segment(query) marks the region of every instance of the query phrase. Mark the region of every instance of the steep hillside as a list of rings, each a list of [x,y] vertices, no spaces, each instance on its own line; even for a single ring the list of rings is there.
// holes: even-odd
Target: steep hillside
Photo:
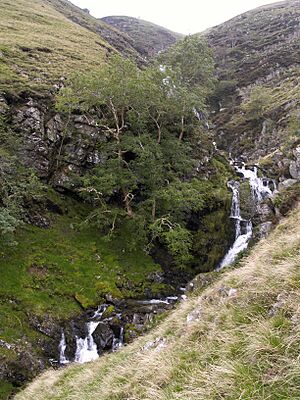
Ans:
[[[150,58],[165,50],[178,40],[184,36],[182,35],[171,31],[165,28],[149,22],[140,19],[124,16],[108,16],[101,19],[108,24],[127,34],[133,41],[133,47],[141,54],[147,58]]]
[[[113,28],[87,14],[67,1],[63,0],[17,0],[12,2],[3,0],[0,5],[0,29],[1,33],[0,56],[0,91],[9,92],[49,89],[57,90],[64,80],[68,76],[75,70],[82,71],[99,67],[105,58],[107,52],[119,51],[126,55],[130,55],[138,59],[139,55],[130,44],[131,40]]]
[[[300,2],[291,0],[268,5],[248,12],[212,29],[205,33],[214,50],[217,66],[217,75],[220,80],[216,91],[212,99],[215,110],[213,121],[217,131],[218,143],[236,155],[243,155],[254,160],[267,155],[281,148],[283,152],[289,151],[291,146],[296,144],[299,139],[299,100],[300,88],[299,84],[300,66]]]
[[[73,365],[59,371],[48,371],[31,384],[27,389],[16,396],[18,400],[48,400],[88,399],[95,398],[103,400],[115,399],[156,400],[178,399],[187,400],[240,399],[244,400],[283,399],[296,400],[300,398],[299,365],[299,304],[300,298],[299,281],[300,246],[299,207],[266,239],[257,245],[239,267],[219,276],[217,282],[204,289],[200,287],[209,279],[199,279],[198,288],[150,334],[114,354],[107,355],[96,362],[85,365]]]

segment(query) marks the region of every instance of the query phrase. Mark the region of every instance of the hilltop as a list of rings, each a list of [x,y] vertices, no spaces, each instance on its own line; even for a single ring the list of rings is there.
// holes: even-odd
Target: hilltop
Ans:
[[[165,28],[141,19],[125,16],[109,16],[101,19],[101,20],[110,25],[127,34],[133,41],[133,45],[136,50],[145,57],[150,58],[165,50],[175,43],[178,40],[184,36],[178,33],[173,32]]]

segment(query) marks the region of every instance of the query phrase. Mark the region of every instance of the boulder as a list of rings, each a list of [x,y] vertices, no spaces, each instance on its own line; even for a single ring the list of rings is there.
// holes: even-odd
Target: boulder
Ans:
[[[100,322],[96,329],[95,330],[92,335],[96,344],[98,349],[109,349],[111,348],[113,343],[114,335],[113,331],[107,324]]]
[[[289,170],[290,174],[293,179],[300,180],[300,146],[297,146],[293,151],[293,156],[296,158],[290,163]]]
[[[283,190],[292,186],[298,182],[297,179],[287,179],[279,183],[278,188],[279,191]]]

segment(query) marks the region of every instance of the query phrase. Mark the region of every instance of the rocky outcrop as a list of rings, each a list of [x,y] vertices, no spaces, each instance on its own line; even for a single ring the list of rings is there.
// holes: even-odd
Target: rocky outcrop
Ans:
[[[89,169],[104,162],[104,158],[97,149],[97,143],[107,140],[93,118],[82,115],[73,115],[67,118],[55,112],[50,99],[43,101],[37,99],[29,98],[21,104],[12,104],[10,108],[6,107],[5,112],[11,117],[11,125],[16,134],[21,137],[22,145],[20,151],[20,155],[25,165],[34,169],[37,173],[39,177],[49,182],[56,188],[71,190],[76,189],[76,179]]]

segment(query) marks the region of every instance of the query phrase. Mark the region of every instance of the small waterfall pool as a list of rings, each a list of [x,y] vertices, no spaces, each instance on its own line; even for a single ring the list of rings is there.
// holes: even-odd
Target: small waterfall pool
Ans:
[[[247,249],[248,245],[253,234],[253,230],[252,221],[241,218],[240,199],[240,181],[228,181],[228,186],[231,190],[233,194],[232,199],[231,213],[230,217],[235,221],[235,241],[217,268],[219,270],[232,264],[236,260],[238,255],[243,251]],[[242,164],[242,166],[235,165],[236,172],[244,179],[248,180],[250,185],[252,198],[256,206],[264,200],[272,196],[276,188],[275,182],[264,177],[258,177],[258,169],[256,166],[251,169]],[[270,186],[272,182],[273,191]]]

